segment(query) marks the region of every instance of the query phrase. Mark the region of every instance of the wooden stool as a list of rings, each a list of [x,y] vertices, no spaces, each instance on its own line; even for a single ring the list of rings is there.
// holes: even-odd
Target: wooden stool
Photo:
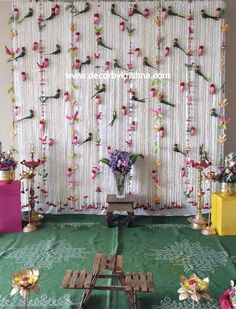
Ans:
[[[116,211],[126,211],[128,215],[127,224],[128,227],[131,227],[133,225],[134,219],[134,204],[135,202],[133,198],[129,196],[127,196],[124,198],[120,199],[115,196],[117,195],[107,195],[107,199],[106,201],[108,205],[107,212],[107,224],[110,228],[111,227],[114,225],[112,224],[113,218],[113,212]]]

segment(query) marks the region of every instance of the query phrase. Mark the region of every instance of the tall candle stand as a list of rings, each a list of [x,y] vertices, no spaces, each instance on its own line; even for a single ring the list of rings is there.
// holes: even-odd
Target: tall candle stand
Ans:
[[[194,229],[201,229],[205,228],[207,222],[205,218],[202,213],[203,205],[202,200],[203,192],[202,188],[203,176],[203,170],[211,165],[211,164],[207,158],[206,152],[203,152],[203,146],[202,144],[199,148],[200,161],[196,162],[192,161],[192,166],[197,169],[198,173],[198,192],[197,196],[198,196],[197,208],[197,212],[195,216],[191,218],[188,219],[191,223],[191,228]]]
[[[36,174],[35,173],[36,168],[40,165],[44,163],[44,161],[39,159],[35,162],[34,157],[35,151],[34,146],[31,149],[31,160],[29,161],[24,160],[20,163],[24,166],[28,168],[28,171],[23,171],[21,175],[21,180],[26,180],[28,183],[29,190],[28,191],[29,196],[28,201],[29,199],[28,206],[28,216],[23,218],[23,220],[28,221],[28,224],[23,228],[23,232],[32,232],[36,230],[38,225],[40,225],[42,220],[43,216],[35,212],[35,204],[37,197],[35,194],[35,181],[34,179]]]

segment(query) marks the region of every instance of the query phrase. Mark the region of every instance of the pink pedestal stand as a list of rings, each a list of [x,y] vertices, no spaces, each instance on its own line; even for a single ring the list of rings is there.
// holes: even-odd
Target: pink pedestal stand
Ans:
[[[1,181],[0,182],[0,233],[14,232],[18,232],[22,230],[21,221],[21,214],[20,191],[20,181],[17,180],[7,184]]]

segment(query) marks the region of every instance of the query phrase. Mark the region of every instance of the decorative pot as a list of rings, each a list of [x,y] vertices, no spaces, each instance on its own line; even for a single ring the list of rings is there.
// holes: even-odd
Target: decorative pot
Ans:
[[[126,175],[122,175],[121,173],[117,172],[114,173],[114,174],[116,185],[117,190],[116,197],[119,198],[124,198],[125,196],[125,185]]]
[[[9,183],[15,179],[15,170],[10,170],[8,171],[0,171],[0,182],[5,183]]]
[[[234,183],[228,183],[222,182],[221,185],[221,194],[224,196],[232,196],[234,194],[235,190],[234,191],[235,185]]]

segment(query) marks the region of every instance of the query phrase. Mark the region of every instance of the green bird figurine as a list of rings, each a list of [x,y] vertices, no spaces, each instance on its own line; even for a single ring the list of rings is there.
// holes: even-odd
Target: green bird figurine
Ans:
[[[8,60],[7,62],[10,62],[16,60],[16,61],[20,58],[24,57],[26,54],[26,48],[24,47],[22,47],[21,52],[17,57],[13,58]]]
[[[173,11],[172,6],[168,6],[168,11],[167,12],[169,16],[175,16],[183,18],[185,18],[185,16],[178,14]]]
[[[118,60],[116,59],[112,60],[114,61],[114,68],[122,69],[123,70],[128,71],[128,70],[122,67],[118,64]]]
[[[177,38],[175,38],[173,43],[173,47],[176,48],[177,48],[184,52],[185,55],[188,55],[186,51],[180,46]]]
[[[57,91],[55,95],[51,96],[40,96],[40,98],[39,98],[42,103],[44,103],[49,99],[58,99],[60,96],[60,89],[57,89]]]
[[[133,14],[138,14],[143,16],[146,17],[143,13],[138,10],[137,4],[134,4],[132,11]]]
[[[111,6],[111,14],[114,15],[119,16],[119,17],[127,22],[128,22],[128,20],[117,13],[116,13],[115,9],[115,5],[114,2]]]
[[[143,66],[151,67],[152,68],[158,71],[159,71],[158,68],[156,68],[149,64],[148,61],[147,57],[144,57],[143,60]]]
[[[114,110],[113,115],[112,121],[109,123],[109,127],[110,125],[112,127],[114,123],[117,118],[117,114],[116,110]]]
[[[92,141],[92,136],[93,136],[91,132],[89,132],[88,136],[82,143],[82,144],[86,143],[90,141]]]
[[[145,103],[145,99],[138,99],[136,96],[134,91],[132,91],[132,93],[131,100],[143,103]]]
[[[29,18],[33,16],[33,9],[31,8],[29,8],[29,10],[27,14],[18,22],[19,24],[23,22],[26,18]]]
[[[101,89],[99,85],[99,87],[96,87],[97,92],[91,97],[91,99],[95,97],[97,95],[103,92],[105,92],[106,88],[105,84],[102,84],[102,85]]]
[[[54,52],[47,54],[44,55],[56,55],[60,53],[61,53],[61,48],[59,44],[56,44],[56,49]]]
[[[84,10],[81,11],[73,15],[74,17],[80,15],[89,11],[90,10],[90,6],[89,2],[86,2],[85,5]]]
[[[209,80],[200,70],[200,66],[198,66],[200,65],[196,66],[195,71],[195,73],[203,78],[207,81],[209,81]]]
[[[16,121],[17,122],[19,122],[26,119],[32,119],[34,116],[34,111],[33,110],[29,110],[29,114],[30,112],[29,116],[27,116]]]
[[[201,14],[202,18],[207,19],[207,18],[215,20],[219,20],[219,17],[213,16],[208,15],[203,8],[201,11]]]
[[[184,154],[182,155],[186,156],[186,153],[185,153],[178,148],[178,144],[174,144],[173,150],[174,152]]]
[[[105,45],[101,37],[98,37],[97,40],[97,45],[100,46],[101,46],[107,49],[112,50],[112,48]]]
[[[80,74],[81,72],[82,66],[84,65],[88,65],[92,62],[91,61],[89,56],[86,56],[86,60],[85,61],[81,63],[79,70]]]

